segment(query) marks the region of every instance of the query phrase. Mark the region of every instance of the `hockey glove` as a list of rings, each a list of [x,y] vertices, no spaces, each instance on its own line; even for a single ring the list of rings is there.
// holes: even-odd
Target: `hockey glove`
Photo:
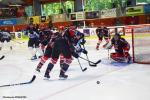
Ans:
[[[72,56],[76,58],[80,57],[79,56],[77,53],[73,52],[72,51]]]
[[[88,54],[87,50],[83,49],[82,51],[84,54]]]
[[[111,46],[107,46],[104,48],[108,49],[112,49],[112,46],[114,45],[109,45]]]

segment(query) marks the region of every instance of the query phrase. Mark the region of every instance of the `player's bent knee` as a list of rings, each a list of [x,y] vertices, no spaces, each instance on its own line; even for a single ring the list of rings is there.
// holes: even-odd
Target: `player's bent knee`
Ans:
[[[53,58],[52,60],[51,58],[51,63],[54,64],[56,64],[58,59],[57,58]]]

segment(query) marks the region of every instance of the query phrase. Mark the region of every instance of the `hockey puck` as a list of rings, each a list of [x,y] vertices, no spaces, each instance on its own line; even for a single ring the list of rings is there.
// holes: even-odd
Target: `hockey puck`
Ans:
[[[100,84],[100,81],[95,82],[98,84]]]

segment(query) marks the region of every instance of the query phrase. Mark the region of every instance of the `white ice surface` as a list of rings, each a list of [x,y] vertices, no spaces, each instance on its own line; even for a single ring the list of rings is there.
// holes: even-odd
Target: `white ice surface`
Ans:
[[[94,62],[100,59],[103,61],[96,67],[90,67],[86,61],[80,60],[83,68],[88,67],[87,71],[83,72],[81,70],[76,59],[71,64],[69,69],[66,74],[70,75],[67,80],[59,80],[58,75],[59,77],[59,63],[55,65],[55,66],[51,73],[51,80],[44,80],[43,76],[49,61],[43,66],[40,73],[35,72],[35,69],[39,61],[40,60],[34,61],[29,61],[30,54],[25,44],[20,44],[16,43],[13,47],[13,51],[6,50],[0,51],[0,56],[4,54],[5,58],[0,61],[0,85],[11,84],[29,81],[35,73],[37,77],[33,83],[25,85],[0,88],[0,100],[150,100],[150,65],[134,64],[118,63],[108,60],[108,51],[104,49],[101,49],[98,51],[95,50],[96,41],[90,41],[86,40],[88,41],[86,47],[89,53],[90,60]],[[16,96],[23,96],[26,98],[12,98]],[[100,84],[97,84],[97,81],[100,81]],[[6,98],[10,96],[11,98]],[[81,56],[85,57],[84,55]]]

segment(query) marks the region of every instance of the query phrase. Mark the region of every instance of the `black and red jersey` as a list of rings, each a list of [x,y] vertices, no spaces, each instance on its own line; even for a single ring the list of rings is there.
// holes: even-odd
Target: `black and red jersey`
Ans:
[[[111,41],[111,42],[115,49],[115,51],[122,53],[123,53],[123,48],[130,46],[128,42],[123,38],[118,39],[117,42],[113,37]]]

